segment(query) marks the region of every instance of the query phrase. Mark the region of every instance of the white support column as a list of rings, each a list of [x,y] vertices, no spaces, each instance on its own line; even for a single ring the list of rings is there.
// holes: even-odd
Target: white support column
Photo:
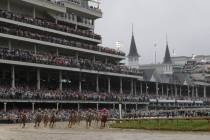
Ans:
[[[136,80],[134,82],[134,95],[136,96],[137,95],[137,91]]]
[[[169,96],[169,92],[168,85],[167,86],[167,98]]]
[[[162,96],[164,96],[164,85],[162,85]]]
[[[198,95],[198,87],[196,85],[196,97],[200,97]]]
[[[7,3],[7,10],[10,11],[11,9],[10,0],[8,0]]]
[[[140,90],[142,96],[143,92],[142,82],[140,82],[140,88],[141,92]]]
[[[96,79],[96,92],[99,92],[99,76],[97,74]]]
[[[40,79],[40,69],[37,69],[37,90],[40,90],[41,89],[41,85],[40,82],[41,84]]]
[[[8,43],[8,47],[10,51],[12,48],[11,38],[10,40],[9,38]]]
[[[175,97],[179,96],[178,95],[178,91],[177,86],[176,84],[174,88],[175,88]]]
[[[122,88],[123,84],[121,76],[120,79],[120,94],[123,94],[123,86]]]
[[[78,102],[77,107],[77,111],[80,112],[80,104]]]
[[[4,103],[4,112],[7,112],[7,103]]]
[[[130,87],[131,85],[130,89],[130,93],[132,96],[134,92],[133,91],[133,79],[131,79],[131,83]]]
[[[83,81],[79,80],[79,91],[81,94],[82,90],[82,82]]]
[[[107,56],[105,59],[105,64],[107,64],[108,63]]]
[[[188,92],[188,97],[190,97],[190,88],[188,84],[187,88]]]
[[[56,48],[56,56],[59,56],[59,50],[60,49]]]
[[[137,112],[138,108],[138,104],[135,104],[135,109]]]
[[[78,86],[79,89],[80,94],[82,91],[82,75],[83,74],[79,73],[79,88]]]
[[[37,54],[37,45],[35,43],[34,48],[34,54]]]
[[[32,113],[34,113],[35,109],[35,103],[32,103]]]
[[[76,56],[76,60],[78,63],[79,59],[79,55],[77,51],[75,58]]]
[[[115,104],[113,104],[113,110],[115,110]]]
[[[156,93],[157,97],[159,94],[159,90],[158,83],[156,83]]]
[[[59,111],[59,103],[57,103],[56,106],[56,110]]]
[[[192,86],[192,97],[195,97],[195,88],[196,87]]]
[[[119,119],[122,119],[122,104],[120,102],[119,107]]]
[[[96,110],[99,111],[99,103],[97,103],[96,106]]]
[[[180,84],[180,94],[179,92],[181,98],[182,95],[182,88]]]
[[[204,98],[208,97],[206,95],[206,86],[203,87],[204,93],[203,91],[204,95]]]
[[[62,79],[62,71],[59,71],[59,90],[62,91],[63,90]]]
[[[15,69],[13,65],[12,65],[11,69],[11,73],[12,85],[11,84],[12,88],[15,88]]]
[[[146,82],[146,95],[148,95],[148,87]]]
[[[145,111],[148,111],[149,109],[147,104],[145,107]]]
[[[36,18],[36,10],[34,6],[33,11],[33,18]]]
[[[110,83],[111,79],[109,77],[108,80],[108,93],[111,93],[111,84]]]

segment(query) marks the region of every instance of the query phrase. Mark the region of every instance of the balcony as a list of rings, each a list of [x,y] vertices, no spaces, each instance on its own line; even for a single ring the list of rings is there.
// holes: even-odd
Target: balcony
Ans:
[[[77,21],[70,19],[64,17],[58,16],[55,17],[57,20],[63,21],[63,22],[67,22],[68,23],[74,24],[79,26],[85,27],[90,29],[94,29],[94,25],[91,25],[91,24],[86,24],[87,23],[77,22]],[[53,16],[54,17],[54,16]]]
[[[62,4],[63,2],[64,6],[70,9],[81,12],[82,13],[87,14],[95,18],[101,18],[102,16],[102,11],[99,9],[91,7],[83,7],[79,4],[74,3],[70,1],[63,1]]]
[[[36,19],[29,17],[25,17],[21,15],[17,15],[13,13],[6,11],[1,11],[0,9],[0,21],[3,22],[17,25],[21,26],[35,29],[54,33],[71,37],[75,38],[79,38],[81,39],[90,41],[102,44],[101,36],[84,30],[76,30],[67,26],[62,25],[53,23],[42,19]]]
[[[47,8],[47,9],[55,11],[64,13],[65,11],[66,13],[66,9],[63,4],[57,2],[53,2],[50,0],[21,0],[21,1],[35,5],[41,7]]]

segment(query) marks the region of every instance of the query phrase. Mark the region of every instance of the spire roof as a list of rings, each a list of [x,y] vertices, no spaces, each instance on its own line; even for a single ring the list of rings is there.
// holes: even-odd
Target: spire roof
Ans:
[[[166,48],[165,55],[163,63],[166,64],[171,64],[172,62],[170,53],[168,43],[167,37],[166,39]]]
[[[138,53],[136,45],[134,36],[133,31],[133,25],[132,28],[132,37],[130,46],[130,50],[128,56],[129,57],[140,57],[140,55]]]

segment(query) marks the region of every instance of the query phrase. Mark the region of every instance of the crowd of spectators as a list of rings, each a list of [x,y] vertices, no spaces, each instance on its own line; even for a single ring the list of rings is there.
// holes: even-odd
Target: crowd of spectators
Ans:
[[[181,95],[183,96],[177,95],[178,96],[170,95],[171,96],[164,95],[160,95],[150,94],[147,96],[151,99],[160,100],[179,100],[194,101],[207,101],[208,99],[209,98],[197,97],[192,97]]]
[[[210,102],[209,98],[195,98],[182,96],[178,97],[168,96],[156,96],[149,94],[136,95],[136,96],[128,94],[119,94],[115,92],[107,93],[108,92],[104,92],[84,91],[80,92],[76,90],[68,89],[64,89],[63,91],[57,90],[50,90],[46,88],[42,88],[41,90],[37,90],[36,88],[20,86],[15,88],[14,89],[6,86],[1,86],[0,89],[0,99],[14,99],[25,100],[29,99],[40,100],[53,100],[74,101],[103,101],[112,102],[110,101],[119,102],[153,102],[157,103],[161,101],[163,104],[164,102],[169,103],[168,101],[174,101],[174,103],[178,101],[191,101],[193,102],[198,101],[202,101],[208,103]]]
[[[115,93],[107,93],[103,92],[99,93],[92,91],[85,91],[81,92],[70,90],[62,90],[64,91],[56,90],[51,90],[45,89],[37,90],[34,88],[17,87],[14,89],[7,87],[0,87],[0,99],[14,99],[25,100],[29,99],[40,100],[53,100],[72,101],[105,101],[109,102],[114,101],[125,102],[147,102],[150,100],[145,96],[138,96],[122,95]]]
[[[11,60],[28,62],[44,64],[52,65],[56,65],[84,69],[109,72],[117,73],[134,75],[138,75],[138,76],[142,75],[142,71],[141,71],[138,69],[132,69],[125,66],[118,65],[114,64],[108,63],[107,64],[99,61],[92,61],[88,59],[82,59],[80,58],[78,59],[74,57],[64,56],[60,56],[49,54],[43,53],[45,54],[35,54],[30,51],[28,51],[17,49],[0,48],[0,59],[4,59]]]
[[[45,1],[51,4],[55,4],[59,6],[62,6],[63,8],[64,4],[60,1],[56,0],[42,0],[40,1]]]
[[[125,56],[125,54],[124,52],[109,48],[91,44],[78,42],[73,40],[69,40],[68,38],[64,37],[58,37],[54,35],[48,33],[44,33],[32,31],[27,29],[24,29],[19,26],[20,27],[8,27],[1,25],[0,28],[0,32],[19,36],[28,38],[35,39],[43,41],[47,41],[53,43],[54,43],[71,46],[72,47],[76,47],[93,50],[117,55]],[[1,17],[17,21],[35,25],[43,27],[57,30],[65,32],[70,33],[76,34],[84,36],[101,40],[101,36],[95,34],[90,31],[83,30],[77,29],[77,30],[68,26],[60,24],[57,24],[53,22],[49,21],[45,19],[37,18],[33,18],[25,16],[17,15],[11,12],[0,10],[0,17]]]
[[[210,116],[210,112],[209,112],[205,110],[179,110],[181,111],[177,110],[176,111],[174,110],[147,110],[149,111],[141,110],[136,110],[132,109],[128,111],[124,111],[122,114],[123,114],[123,118],[133,119],[140,118],[167,118],[182,117],[186,117],[184,118],[191,117],[203,117]]]
[[[38,18],[34,18],[20,15],[16,14],[13,13],[8,11],[2,11],[4,10],[0,11],[0,17],[1,17],[17,21],[22,22],[39,26],[52,29],[58,30],[64,32],[76,34],[92,38],[96,39],[101,40],[101,36],[93,33],[92,31],[86,30],[77,29],[67,26],[68,25],[57,24],[54,22],[50,21],[46,19]]]
[[[81,5],[81,0],[66,0],[66,1],[76,4]]]

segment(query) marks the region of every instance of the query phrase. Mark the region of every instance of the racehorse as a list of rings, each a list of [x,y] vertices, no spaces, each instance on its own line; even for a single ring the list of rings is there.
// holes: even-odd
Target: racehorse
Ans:
[[[94,118],[94,116],[91,109],[89,109],[86,113],[85,120],[86,118],[86,128],[92,127],[91,126],[92,121]]]
[[[39,127],[42,120],[42,114],[40,110],[36,113],[35,117],[35,121],[34,119],[35,123],[34,127]]]
[[[68,127],[71,128],[72,128],[72,126],[76,124],[78,115],[77,114],[75,111],[71,111],[69,117],[69,122]]]
[[[54,110],[51,115],[49,121],[50,119],[50,122],[49,127],[53,128],[56,121],[56,114]]]
[[[43,116],[43,119],[44,127],[48,127],[47,126],[49,120],[49,117],[47,112],[45,112]]]
[[[25,128],[25,126],[27,119],[27,113],[24,111],[20,113],[20,119],[22,124],[22,128]]]
[[[108,110],[107,110],[104,108],[101,112],[101,128],[105,128],[107,120],[108,120]]]
[[[95,114],[94,118],[96,122],[96,123],[98,127],[98,123],[99,123],[101,119],[101,115],[100,112],[95,112]]]

